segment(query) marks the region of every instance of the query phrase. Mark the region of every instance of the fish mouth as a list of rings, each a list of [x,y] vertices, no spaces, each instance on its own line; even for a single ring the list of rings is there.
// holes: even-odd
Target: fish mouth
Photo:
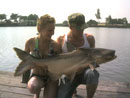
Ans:
[[[96,63],[100,64],[105,63],[113,60],[118,57],[114,55],[115,56],[108,56],[102,57],[104,58],[100,61]]]
[[[114,59],[118,57],[115,55],[113,56],[108,56],[105,58],[109,61],[113,60]]]
[[[106,56],[106,58],[108,61],[111,60],[115,59],[117,56],[115,55],[115,51],[111,51],[111,53],[110,51],[108,56]]]

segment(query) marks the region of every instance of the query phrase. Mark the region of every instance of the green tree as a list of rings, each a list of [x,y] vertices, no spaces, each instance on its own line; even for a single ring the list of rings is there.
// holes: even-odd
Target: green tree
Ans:
[[[98,23],[94,20],[90,19],[92,20],[90,20],[87,22],[87,26],[91,27],[92,26],[97,26]]]
[[[30,14],[28,17],[28,20],[37,20],[38,19],[38,15],[34,14]]]
[[[29,18],[26,16],[21,16],[20,14],[19,19],[20,20],[27,20]]]
[[[35,26],[37,22],[38,16],[39,15],[34,14],[30,14],[28,17],[28,23],[27,24],[31,26]]]
[[[110,14],[106,19],[106,24],[112,24],[112,18]]]
[[[66,19],[64,22],[63,20],[63,25],[66,26],[68,26],[68,21]]]
[[[125,16],[123,19],[123,24],[128,24],[127,18]]]
[[[10,19],[13,20],[15,21],[13,22],[18,22],[17,19],[19,17],[18,14],[11,13],[13,14],[10,15]]]
[[[6,25],[11,25],[12,23],[10,19],[6,19],[6,21],[5,19]]]
[[[123,18],[121,19],[122,18],[115,19],[117,18],[113,19],[112,18],[110,15],[106,18],[106,24],[123,24],[127,25],[128,23],[127,18]]]
[[[100,9],[97,9],[97,13],[95,15],[98,21],[98,23],[101,18],[100,13]]]
[[[26,21],[28,18],[28,16],[24,16],[20,15],[19,17],[19,21],[20,23]]]
[[[19,25],[26,26],[28,23],[28,16],[25,16],[19,15]]]
[[[0,19],[2,23],[2,19],[3,21],[5,19],[6,21],[6,14],[0,14]]]

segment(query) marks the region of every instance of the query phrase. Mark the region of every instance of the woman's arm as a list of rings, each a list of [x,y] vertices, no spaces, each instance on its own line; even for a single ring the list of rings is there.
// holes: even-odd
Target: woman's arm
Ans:
[[[34,44],[34,38],[30,38],[30,39],[26,41],[25,46],[25,51],[28,53],[30,53],[34,47],[35,42]]]

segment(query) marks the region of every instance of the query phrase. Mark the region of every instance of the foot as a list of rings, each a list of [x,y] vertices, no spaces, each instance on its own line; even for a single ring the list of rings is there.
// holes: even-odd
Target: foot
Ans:
[[[39,95],[35,94],[34,97],[35,98],[39,98]]]

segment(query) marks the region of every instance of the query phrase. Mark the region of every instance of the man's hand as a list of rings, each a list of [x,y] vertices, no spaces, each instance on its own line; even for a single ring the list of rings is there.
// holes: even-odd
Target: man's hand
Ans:
[[[65,84],[65,80],[66,76],[64,73],[59,79],[59,85],[60,85],[62,81],[64,85]]]

